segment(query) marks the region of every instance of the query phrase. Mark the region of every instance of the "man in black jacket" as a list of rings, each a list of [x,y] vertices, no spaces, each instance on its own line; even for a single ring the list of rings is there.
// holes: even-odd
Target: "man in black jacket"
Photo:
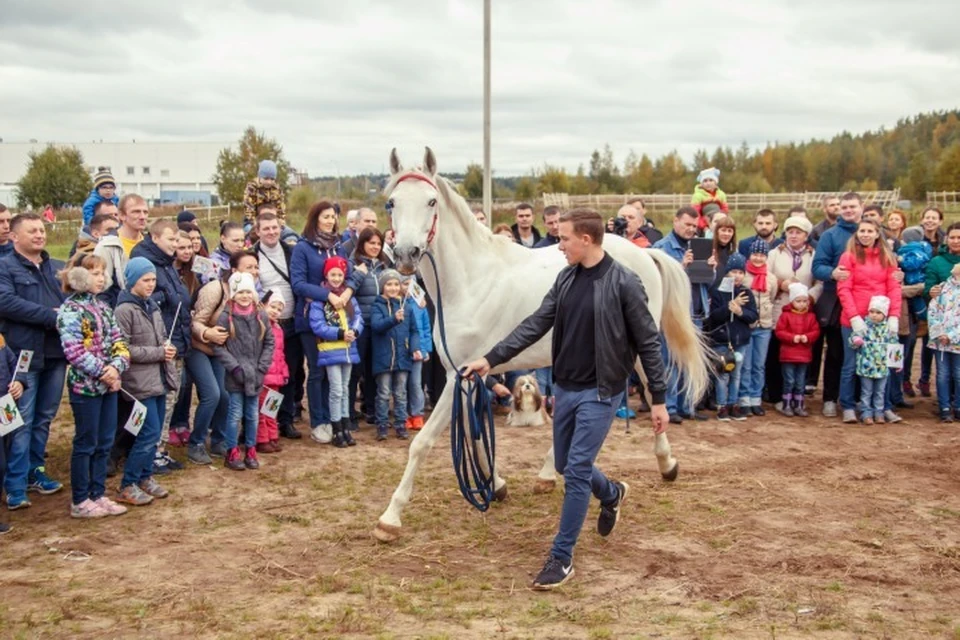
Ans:
[[[656,433],[664,431],[670,419],[665,404],[666,385],[658,329],[648,309],[646,293],[637,275],[613,260],[601,247],[605,225],[598,212],[577,208],[561,216],[559,246],[570,266],[562,270],[539,308],[483,358],[465,365],[465,371],[486,375],[490,369],[510,361],[552,329],[553,378],[555,395],[554,434],[555,467],[565,478],[565,493],[559,528],[548,561],[532,585],[538,590],[558,587],[573,575],[572,553],[587,513],[591,493],[602,502],[597,528],[602,537],[610,534],[619,518],[620,508],[629,488],[625,482],[610,482],[594,464],[623,396],[624,383],[638,356],[645,370],[653,403],[651,415]]]

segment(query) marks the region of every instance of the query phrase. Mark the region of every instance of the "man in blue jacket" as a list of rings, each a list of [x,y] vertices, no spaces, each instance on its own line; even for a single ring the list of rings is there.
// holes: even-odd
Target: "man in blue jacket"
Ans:
[[[849,271],[838,266],[841,255],[845,252],[849,240],[854,234],[862,216],[862,201],[859,194],[850,192],[843,195],[840,201],[840,216],[836,223],[825,231],[819,238],[812,265],[812,272],[815,279],[823,282],[823,291],[814,308],[826,345],[823,380],[823,416],[836,418],[838,399],[844,412],[845,419],[852,415],[856,421],[854,388],[840,390],[841,370],[845,366],[844,345],[841,330],[841,306],[837,293],[837,283],[850,277]]]
[[[672,231],[651,247],[663,251],[687,268],[693,261],[693,254],[688,243],[696,235],[699,213],[692,206],[683,206],[676,212]],[[679,391],[683,386],[677,370],[667,365],[668,382],[665,400],[671,423],[680,424],[685,417],[700,420],[708,419],[705,415],[699,413],[692,407],[683,393]],[[709,301],[708,286],[704,284],[691,284],[692,299],[691,306],[691,315],[696,325],[702,329],[704,320],[709,312]],[[670,362],[665,340],[661,344],[664,363]],[[716,268],[715,258],[711,256],[712,266]]]
[[[8,470],[5,482],[8,510],[30,507],[27,490],[47,495],[62,490],[62,484],[45,475],[45,457],[50,425],[60,405],[65,378],[66,362],[56,324],[57,312],[65,298],[55,274],[63,268],[63,263],[52,259],[45,250],[46,234],[43,218],[39,214],[25,213],[12,218],[11,225],[14,252],[0,259],[0,326],[10,348],[18,355],[25,350],[33,353],[28,372],[16,376],[25,389],[18,403],[24,425],[9,435]]]

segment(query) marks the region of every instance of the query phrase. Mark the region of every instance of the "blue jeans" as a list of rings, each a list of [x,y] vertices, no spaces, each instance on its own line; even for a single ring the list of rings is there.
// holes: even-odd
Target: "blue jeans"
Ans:
[[[97,500],[105,494],[107,463],[112,448],[117,425],[117,393],[110,393],[100,396],[83,396],[70,391],[69,401],[74,414],[75,432],[71,457],[70,474],[73,504],[78,505],[88,499]]]
[[[685,393],[682,390],[684,381],[682,376],[676,368],[670,364],[669,357],[669,352],[663,334],[661,334],[661,351],[665,369],[667,376],[667,390],[665,396],[665,402],[667,410],[670,415],[681,414],[690,414],[692,408]]]
[[[377,427],[390,426],[389,413],[390,400],[392,395],[394,410],[394,426],[398,429],[405,427],[407,416],[407,387],[408,371],[382,372],[376,376],[377,392],[375,406]]]
[[[189,440],[191,446],[204,445],[209,433],[211,445],[224,442],[227,417],[228,397],[225,388],[225,370],[217,358],[208,355],[197,349],[192,349],[186,359],[186,365],[196,387],[199,402],[194,417],[194,425]]]
[[[425,398],[423,388],[422,377],[423,361],[414,361],[408,376],[407,385],[408,411],[408,416],[422,416],[424,412]]]
[[[329,399],[330,417],[332,422],[338,422],[343,419],[349,419],[349,399],[348,389],[352,366],[348,363],[337,365],[327,365],[326,374],[329,380]]]
[[[184,360],[184,366],[181,378],[181,384],[177,400],[171,418],[171,427],[176,428],[184,427],[189,429],[189,414],[192,403],[193,387],[193,380],[187,367],[186,357]]]
[[[791,397],[799,400],[803,398],[805,387],[808,363],[783,363],[781,368],[783,380],[783,391],[784,401]]]
[[[329,381],[326,374],[326,368],[318,364],[318,354],[316,338],[312,333],[301,333],[300,337],[308,367],[306,390],[311,428],[330,423],[330,410],[328,402],[329,392]]]
[[[554,395],[552,380],[552,367],[542,367],[535,370],[536,379],[542,396],[545,398]]]
[[[930,380],[933,356],[933,350],[928,348],[929,336],[926,335],[922,337],[921,348],[921,371],[919,379],[919,382],[928,384]]]
[[[131,448],[124,466],[121,486],[124,487],[140,483],[153,475],[154,459],[164,420],[166,409],[165,396],[160,395],[139,400],[147,410],[144,422]]]
[[[953,410],[960,411],[960,353],[956,353],[941,351],[936,351],[936,389],[939,412],[949,411],[951,407],[951,396]],[[928,350],[933,352],[936,350]]]
[[[888,376],[881,378],[871,378],[860,376],[861,394],[861,418],[879,418],[883,417],[885,405],[885,399]]]
[[[554,385],[555,405],[553,432],[556,472],[564,474],[565,490],[558,532],[553,543],[551,555],[567,563],[572,559],[573,552],[588,509],[591,494],[599,499],[602,504],[612,503],[619,496],[616,487],[594,464],[609,430],[616,410],[622,400],[622,391],[607,399],[600,399],[598,389],[594,388],[582,391],[566,391],[558,385]]]
[[[760,406],[765,380],[765,370],[767,354],[771,339],[772,333],[771,329],[755,328],[752,331],[748,349],[744,352],[743,369],[739,389],[740,404],[744,406]]]
[[[840,378],[839,403],[842,410],[856,410],[856,391],[855,387],[856,379],[856,350],[851,346],[849,342],[852,331],[851,327],[842,327],[841,332],[843,344],[843,360]]]
[[[718,406],[733,405],[738,404],[741,377],[744,369],[746,354],[750,347],[749,343],[735,347],[734,352],[740,354],[742,358],[741,362],[737,363],[733,371],[720,373],[717,375],[715,388],[716,390],[716,402]],[[726,344],[715,348],[716,353],[721,356],[729,352],[729,348]]]
[[[44,370],[19,374],[18,378],[24,383],[25,388],[18,404],[24,425],[12,433],[8,434],[7,471],[5,486],[8,493],[19,492],[26,492],[28,472],[44,465],[46,448],[49,435],[50,425],[58,410],[62,398],[65,378],[66,364],[65,359],[46,359]]]
[[[242,423],[243,433],[243,443],[248,449],[256,446],[256,437],[259,419],[259,395],[247,396],[241,392],[229,392],[228,414],[225,445],[228,450],[238,447],[238,437],[239,427]]]

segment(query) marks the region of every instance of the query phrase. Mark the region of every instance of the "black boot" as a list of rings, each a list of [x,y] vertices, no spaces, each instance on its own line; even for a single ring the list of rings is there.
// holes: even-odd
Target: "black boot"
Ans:
[[[350,420],[345,418],[341,420],[343,439],[345,443],[349,446],[356,446],[357,443],[353,437],[350,427]]]
[[[289,439],[301,439],[302,435],[300,431],[295,428],[292,424],[284,424],[279,426],[279,434],[283,437]]]
[[[340,420],[332,423],[334,437],[333,438],[333,443],[336,448],[344,448],[348,446],[344,433],[348,430],[345,427],[344,420]]]

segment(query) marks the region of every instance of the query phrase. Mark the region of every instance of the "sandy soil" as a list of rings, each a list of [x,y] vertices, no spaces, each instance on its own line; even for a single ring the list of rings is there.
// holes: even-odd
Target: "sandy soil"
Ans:
[[[374,443],[369,427],[359,433],[360,446],[342,451],[301,439],[278,455],[265,456],[262,471],[237,473],[218,467],[192,468],[163,480],[172,497],[118,518],[75,522],[68,517],[68,493],[33,497],[34,507],[8,515],[16,529],[0,540],[0,635],[4,637],[171,637],[596,638],[785,638],[789,637],[960,638],[960,426],[936,424],[927,399],[895,426],[847,426],[818,417],[788,420],[774,414],[744,422],[689,422],[671,429],[671,439],[683,471],[674,485],[659,480],[647,426],[635,424],[630,434],[616,422],[598,463],[610,476],[630,481],[633,490],[615,534],[605,540],[595,535],[596,504],[592,507],[576,553],[576,577],[562,592],[542,594],[527,588],[543,561],[556,526],[562,494],[533,495],[534,477],[550,441],[545,429],[498,429],[499,450],[511,498],[483,515],[469,507],[457,492],[445,434],[418,478],[416,495],[405,513],[403,537],[393,545],[377,544],[369,534],[403,471],[406,442]],[[51,442],[50,473],[67,480],[71,421],[66,403]]]

